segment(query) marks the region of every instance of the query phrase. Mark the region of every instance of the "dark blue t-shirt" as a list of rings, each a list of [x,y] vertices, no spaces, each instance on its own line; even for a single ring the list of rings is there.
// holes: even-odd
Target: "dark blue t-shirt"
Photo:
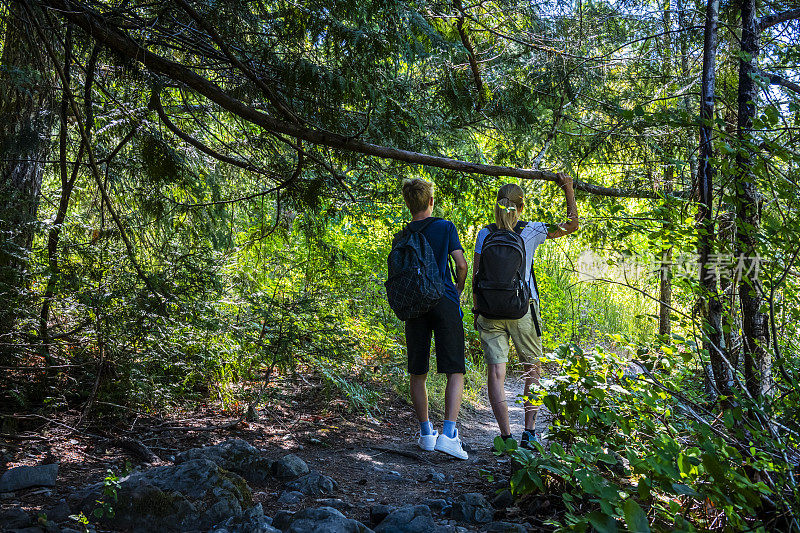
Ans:
[[[448,264],[448,258],[450,253],[456,250],[463,250],[455,227],[453,223],[447,220],[439,219],[429,224],[422,232],[428,241],[432,249],[445,285],[445,296],[456,303],[459,303],[459,295],[449,271]],[[424,224],[426,219],[422,220],[409,222],[410,229],[414,230]]]

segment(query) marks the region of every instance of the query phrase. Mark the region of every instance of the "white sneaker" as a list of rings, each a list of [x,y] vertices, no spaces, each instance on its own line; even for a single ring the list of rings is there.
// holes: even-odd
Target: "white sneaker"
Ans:
[[[468,459],[468,453],[462,448],[462,443],[458,436],[458,430],[456,429],[454,438],[450,438],[443,434],[440,434],[436,440],[434,449],[452,456],[453,457],[464,460]]]
[[[429,451],[433,451],[437,442],[437,438],[439,435],[438,431],[434,430],[434,433],[429,435],[420,435],[417,442],[419,446],[422,450]]]

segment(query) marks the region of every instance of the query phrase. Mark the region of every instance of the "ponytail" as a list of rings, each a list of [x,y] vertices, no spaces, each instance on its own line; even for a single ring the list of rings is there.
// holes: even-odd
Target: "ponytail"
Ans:
[[[499,229],[513,230],[519,220],[520,214],[516,204],[508,198],[501,198],[497,200],[494,209],[495,217],[495,221]]]

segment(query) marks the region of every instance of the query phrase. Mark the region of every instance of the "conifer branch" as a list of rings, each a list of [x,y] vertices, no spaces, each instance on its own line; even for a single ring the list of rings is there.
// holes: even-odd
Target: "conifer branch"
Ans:
[[[95,40],[117,53],[141,64],[149,70],[183,84],[228,111],[271,132],[284,134],[310,143],[371,156],[438,168],[488,176],[557,182],[556,173],[551,171],[482,164],[373,144],[336,133],[283,121],[250,106],[226,92],[220,86],[197,73],[189,67],[169,60],[143,47],[119,28],[114,29],[108,20],[88,7],[69,0],[38,0],[38,4],[56,11],[63,17],[80,27]],[[574,189],[597,195],[621,198],[658,198],[661,194],[654,190],[611,188],[575,180]]]

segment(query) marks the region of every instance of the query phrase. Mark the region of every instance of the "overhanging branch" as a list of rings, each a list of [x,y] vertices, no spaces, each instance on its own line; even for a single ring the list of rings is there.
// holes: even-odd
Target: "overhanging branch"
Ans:
[[[766,72],[762,70],[760,74],[765,77],[769,80],[770,85],[776,85],[792,91],[799,95],[800,95],[800,84],[794,82],[777,74],[771,73]]]
[[[141,64],[150,71],[185,85],[226,110],[252,123],[272,132],[283,134],[315,144],[376,157],[468,173],[499,177],[510,177],[529,180],[557,181],[556,173],[550,171],[481,164],[368,143],[362,140],[319,129],[315,129],[277,119],[258,110],[231,96],[216,84],[183,65],[171,61],[144,48],[125,33],[112,28],[110,22],[89,8],[70,0],[39,0],[39,4],[52,10],[81,28],[95,40],[117,53]],[[575,189],[601,196],[639,198],[657,198],[661,195],[657,191],[604,187],[575,180]]]
[[[757,31],[760,32],[766,29],[786,21],[794,20],[800,18],[800,8],[798,8],[762,17],[757,26]]]

